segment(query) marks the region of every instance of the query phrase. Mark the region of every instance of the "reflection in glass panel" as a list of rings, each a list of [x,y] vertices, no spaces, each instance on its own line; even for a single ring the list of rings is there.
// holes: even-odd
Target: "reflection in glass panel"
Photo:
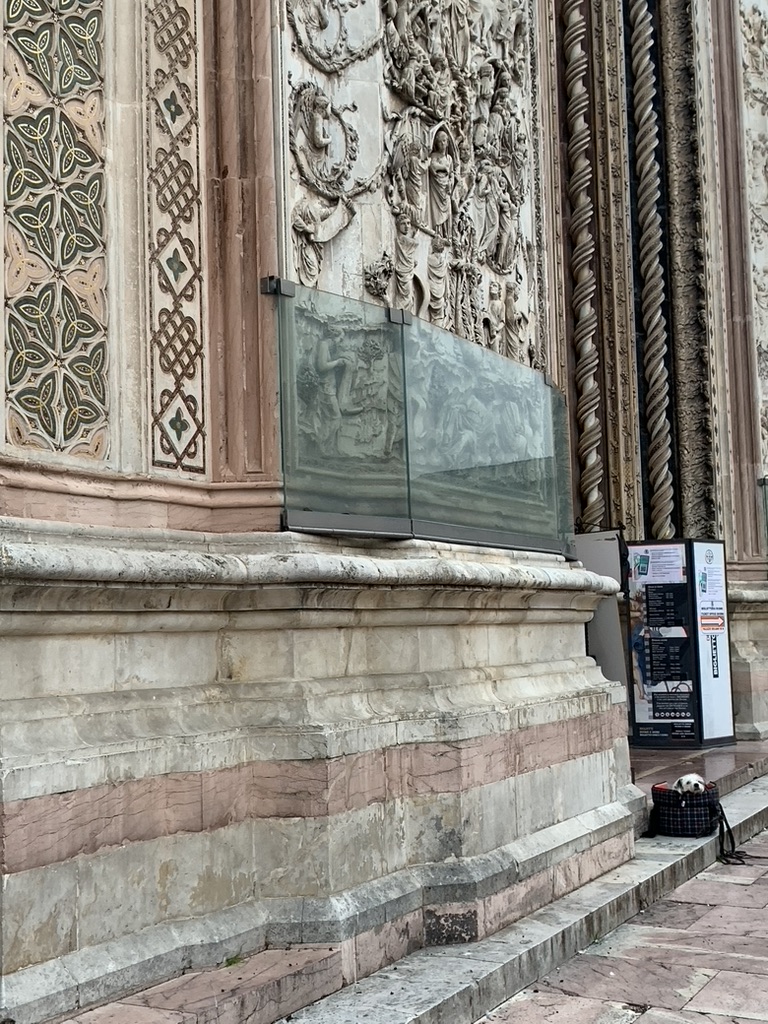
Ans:
[[[402,327],[388,322],[383,308],[297,286],[295,297],[279,297],[281,405],[286,508],[302,512],[345,514],[382,517],[408,517],[402,348]]]
[[[567,498],[567,472],[561,483],[554,413],[565,426],[559,394],[536,371],[421,322],[415,322],[405,333],[406,378],[412,518],[417,521],[552,540],[562,537],[566,524],[562,522],[564,491]]]

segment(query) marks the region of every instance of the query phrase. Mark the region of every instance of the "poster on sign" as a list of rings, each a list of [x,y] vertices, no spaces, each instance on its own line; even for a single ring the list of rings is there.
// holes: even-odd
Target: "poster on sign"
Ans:
[[[712,741],[733,733],[733,709],[727,605],[724,545],[695,541],[692,545],[693,581],[695,589],[696,635],[698,651],[702,714],[702,741]]]
[[[672,542],[640,542],[628,545],[627,588],[627,658],[634,742],[641,746],[696,746],[708,742],[726,742],[733,737],[733,717],[730,682],[724,555],[722,544],[680,541]]]

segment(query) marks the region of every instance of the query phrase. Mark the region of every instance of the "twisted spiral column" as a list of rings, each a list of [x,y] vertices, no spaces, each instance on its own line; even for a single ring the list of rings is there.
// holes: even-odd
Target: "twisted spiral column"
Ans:
[[[636,169],[638,181],[638,209],[642,320],[645,336],[643,368],[646,385],[646,425],[649,441],[648,469],[650,488],[651,534],[656,539],[670,539],[674,534],[672,519],[674,507],[673,479],[670,467],[672,451],[669,413],[669,382],[666,360],[668,349],[667,325],[662,311],[665,295],[663,274],[660,256],[662,249],[662,227],[658,206],[661,195],[659,163],[657,157],[659,142],[658,119],[653,104],[656,94],[655,71],[652,59],[653,25],[647,0],[634,0],[630,7],[631,56],[634,79],[633,101],[636,130]]]
[[[591,191],[593,172],[587,155],[590,139],[586,82],[588,67],[587,55],[583,45],[587,32],[582,0],[567,0],[563,7],[566,93],[567,97],[568,155],[570,172],[568,190],[571,207],[570,235],[573,247],[571,262],[573,293],[571,302],[574,318],[574,346],[576,353],[575,379],[577,392],[576,417],[578,428],[579,486],[582,505],[581,517],[588,532],[600,529],[605,512],[603,463],[601,458],[602,428],[599,416],[600,394],[598,379],[599,359],[596,345],[597,317],[593,303],[596,281],[592,263],[595,249],[592,231],[593,209]]]

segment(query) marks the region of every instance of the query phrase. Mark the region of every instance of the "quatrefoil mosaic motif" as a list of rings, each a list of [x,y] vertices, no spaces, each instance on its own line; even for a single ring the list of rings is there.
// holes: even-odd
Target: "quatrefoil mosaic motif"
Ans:
[[[145,12],[146,82],[146,115],[149,259],[150,375],[152,410],[152,461],[155,466],[184,473],[204,473],[206,468],[203,280],[201,250],[203,244],[198,97],[198,61],[197,24],[200,11],[196,0],[146,0]]]
[[[107,454],[107,412],[108,406],[105,275],[104,97],[103,0],[4,0],[5,86],[4,158],[6,331],[5,346],[7,437],[14,444],[100,458]]]

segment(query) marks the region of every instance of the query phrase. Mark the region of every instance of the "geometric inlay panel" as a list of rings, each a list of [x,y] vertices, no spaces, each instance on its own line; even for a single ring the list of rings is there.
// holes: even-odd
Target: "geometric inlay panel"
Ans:
[[[201,265],[202,214],[198,88],[198,59],[196,34],[197,0],[145,0],[145,120],[147,175],[148,294],[149,298],[152,456],[153,466],[200,474],[206,470],[203,305]]]
[[[4,0],[4,45],[5,362],[6,438],[12,444],[95,458],[107,456],[107,342],[104,140],[104,83],[103,0]]]

